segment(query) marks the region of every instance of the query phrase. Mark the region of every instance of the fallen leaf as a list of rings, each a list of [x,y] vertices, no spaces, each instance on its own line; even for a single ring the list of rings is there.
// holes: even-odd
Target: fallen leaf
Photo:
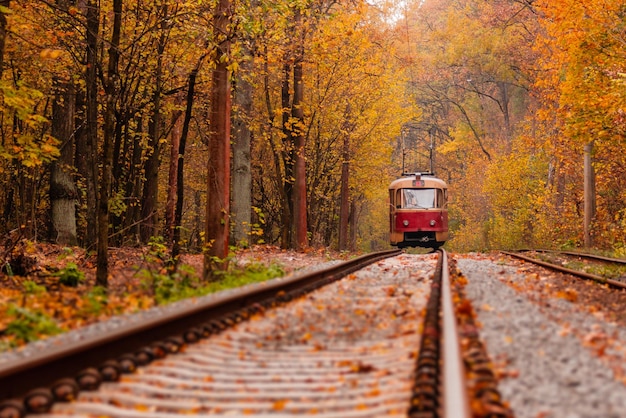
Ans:
[[[276,411],[280,411],[284,410],[285,407],[288,401],[289,400],[278,400],[274,402],[272,408]]]

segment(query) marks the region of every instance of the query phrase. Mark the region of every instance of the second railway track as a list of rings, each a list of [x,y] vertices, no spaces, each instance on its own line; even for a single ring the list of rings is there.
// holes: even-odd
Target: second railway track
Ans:
[[[565,251],[557,251],[534,249],[536,250],[510,251],[502,251],[502,253],[510,256],[530,262],[537,265],[585,279],[592,280],[619,289],[626,289],[626,260],[610,258],[596,255]],[[602,271],[605,267],[598,267],[594,269],[592,265],[601,266],[615,265],[618,269],[613,269],[613,272],[607,272],[600,274],[591,271]],[[617,275],[622,277],[612,277]]]

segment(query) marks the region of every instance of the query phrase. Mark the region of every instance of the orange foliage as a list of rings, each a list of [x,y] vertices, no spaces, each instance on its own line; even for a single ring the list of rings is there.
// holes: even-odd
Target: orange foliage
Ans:
[[[575,1],[567,0],[558,2],[539,1],[538,6],[543,14],[541,21],[544,30],[537,43],[541,58],[541,70],[537,83],[543,102],[543,107],[538,114],[540,121],[553,127],[547,149],[557,159],[563,186],[561,192],[570,205],[580,205],[582,193],[582,148],[587,143],[594,143],[594,167],[596,172],[597,202],[597,214],[594,231],[596,243],[601,246],[624,247],[624,233],[626,229],[626,156],[623,151],[626,141],[626,95],[624,91],[626,62],[625,37],[623,27],[626,9],[622,1],[614,0]],[[570,181],[576,182],[577,186],[569,189],[565,186]],[[572,216],[571,222],[577,221],[576,216]]]

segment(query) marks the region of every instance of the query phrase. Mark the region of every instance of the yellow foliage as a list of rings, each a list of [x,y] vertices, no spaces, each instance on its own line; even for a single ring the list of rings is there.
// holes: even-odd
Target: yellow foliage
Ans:
[[[58,49],[50,49],[46,48],[42,50],[41,49],[40,56],[42,59],[56,59],[60,57],[63,53],[63,51]]]
[[[546,149],[559,159],[560,175],[578,182],[577,186],[566,191],[565,198],[573,204],[582,199],[582,149],[584,145],[593,141],[597,187],[597,212],[594,233],[598,245],[623,246],[626,229],[619,225],[625,216],[621,209],[626,203],[624,192],[625,164],[624,150],[626,95],[623,88],[623,71],[626,53],[623,47],[623,2],[616,0],[588,1],[582,2],[571,0],[556,2],[543,0],[537,3],[546,18],[541,20],[544,28],[544,35],[538,38],[537,49],[541,56],[539,77],[537,83],[543,98],[543,108],[537,115],[553,132]],[[581,222],[574,215],[563,224],[570,225],[574,222]]]

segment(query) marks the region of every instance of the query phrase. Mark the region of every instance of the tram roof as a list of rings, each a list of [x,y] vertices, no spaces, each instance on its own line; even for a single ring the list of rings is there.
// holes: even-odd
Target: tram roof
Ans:
[[[436,188],[446,189],[447,185],[444,181],[430,173],[406,173],[402,177],[395,180],[390,184],[390,189],[405,188],[423,187]]]

